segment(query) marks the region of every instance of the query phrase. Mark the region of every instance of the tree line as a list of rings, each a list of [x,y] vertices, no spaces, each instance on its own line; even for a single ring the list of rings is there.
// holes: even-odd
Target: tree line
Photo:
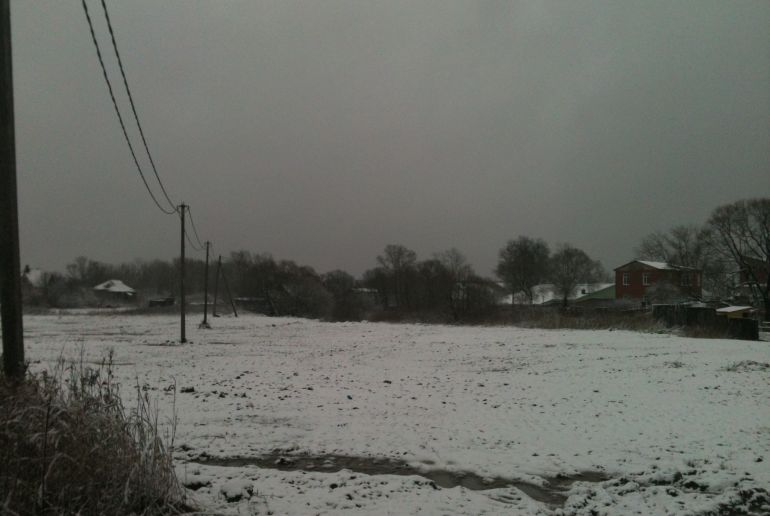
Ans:
[[[522,295],[531,304],[536,284],[550,283],[565,307],[578,284],[612,280],[600,262],[571,244],[561,244],[552,251],[544,239],[520,236],[508,241],[499,251],[494,280],[477,274],[461,251],[451,248],[420,260],[416,252],[400,244],[388,244],[375,259],[376,265],[358,278],[340,269],[321,274],[309,266],[245,250],[233,252],[223,261],[222,268],[235,297],[260,305],[263,311],[276,315],[306,316],[336,320],[357,320],[390,314],[432,320],[467,320],[490,313],[503,295]],[[638,259],[656,260],[702,269],[705,290],[717,297],[728,298],[733,291],[735,270],[743,270],[753,297],[767,308],[770,303],[770,282],[767,278],[770,267],[770,199],[750,199],[717,207],[704,225],[676,226],[665,232],[655,232],[644,237],[635,250]],[[178,295],[179,260],[152,260],[113,265],[79,257],[66,266],[65,274],[47,273],[42,286],[26,299],[27,303],[51,306],[77,306],[95,302],[92,290],[95,285],[110,279],[120,279],[141,293],[140,298]],[[200,293],[203,289],[205,263],[201,260],[187,259],[187,292]]]
[[[165,295],[178,296],[180,259],[166,261],[158,259],[149,261],[137,260],[133,262],[114,265],[80,256],[65,266],[65,273],[53,272],[45,272],[35,285],[31,285],[27,280],[23,278],[23,289],[26,304],[64,308],[96,305],[98,301],[93,292],[93,287],[108,280],[118,279],[140,292],[139,300],[146,296]],[[203,289],[205,263],[201,260],[186,259],[188,289],[194,291]],[[30,270],[28,266],[24,270],[25,276]]]

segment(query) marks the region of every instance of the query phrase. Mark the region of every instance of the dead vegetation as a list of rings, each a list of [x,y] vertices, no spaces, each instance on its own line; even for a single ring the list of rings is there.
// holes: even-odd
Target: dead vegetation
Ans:
[[[66,364],[61,360],[53,373],[29,374],[19,383],[0,375],[0,513],[14,515],[48,514],[176,514],[185,510],[184,492],[177,482],[172,464],[173,427],[166,436],[160,436],[157,412],[153,413],[148,396],[137,389],[137,406],[131,409],[125,409],[112,375],[112,356],[95,368],[87,366],[82,359],[79,364]]]
[[[745,360],[736,362],[722,368],[723,371],[732,372],[742,372],[765,371],[770,370],[770,364],[763,362],[759,362],[751,360]]]
[[[501,311],[497,322],[527,328],[549,329],[624,330],[654,333],[667,331],[663,324],[657,320],[647,311],[622,311],[563,309],[556,307],[529,307],[523,306]]]

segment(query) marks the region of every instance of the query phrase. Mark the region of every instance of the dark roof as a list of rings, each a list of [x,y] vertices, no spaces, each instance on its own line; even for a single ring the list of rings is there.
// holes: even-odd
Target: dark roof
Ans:
[[[641,268],[657,270],[691,271],[699,271],[701,270],[693,267],[672,264],[665,262],[641,260],[634,260],[615,268],[615,271],[622,269],[634,264],[640,264]]]

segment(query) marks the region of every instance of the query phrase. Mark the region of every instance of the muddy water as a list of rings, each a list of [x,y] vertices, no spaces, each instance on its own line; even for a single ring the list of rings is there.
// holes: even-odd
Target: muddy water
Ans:
[[[482,477],[471,472],[459,472],[436,469],[416,468],[404,462],[388,458],[356,457],[337,455],[312,456],[304,455],[288,455],[280,453],[274,453],[266,456],[221,458],[203,456],[191,461],[200,464],[230,467],[255,466],[283,471],[337,472],[343,469],[369,475],[389,475],[420,476],[431,481],[434,488],[452,488],[461,486],[471,490],[484,490],[515,487],[534,500],[551,505],[562,506],[567,498],[565,493],[574,482],[602,482],[609,478],[601,472],[584,472],[574,475],[562,475],[552,478],[546,478],[546,486],[526,482],[498,477]]]

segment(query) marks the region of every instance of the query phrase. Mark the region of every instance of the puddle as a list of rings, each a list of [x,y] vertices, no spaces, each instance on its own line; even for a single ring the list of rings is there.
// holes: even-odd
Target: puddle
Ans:
[[[219,458],[203,456],[190,461],[198,464],[229,467],[256,466],[262,468],[284,471],[300,471],[332,473],[344,469],[367,475],[387,475],[420,476],[433,482],[435,489],[461,487],[476,491],[515,487],[534,500],[551,505],[562,507],[567,498],[566,493],[574,482],[601,482],[609,479],[605,474],[598,472],[584,472],[573,475],[561,475],[551,478],[546,478],[546,485],[542,486],[526,482],[498,477],[483,477],[471,472],[457,472],[435,469],[419,469],[404,462],[388,458],[356,457],[337,455],[311,456],[301,455],[288,455],[281,453],[274,453],[267,456]]]

